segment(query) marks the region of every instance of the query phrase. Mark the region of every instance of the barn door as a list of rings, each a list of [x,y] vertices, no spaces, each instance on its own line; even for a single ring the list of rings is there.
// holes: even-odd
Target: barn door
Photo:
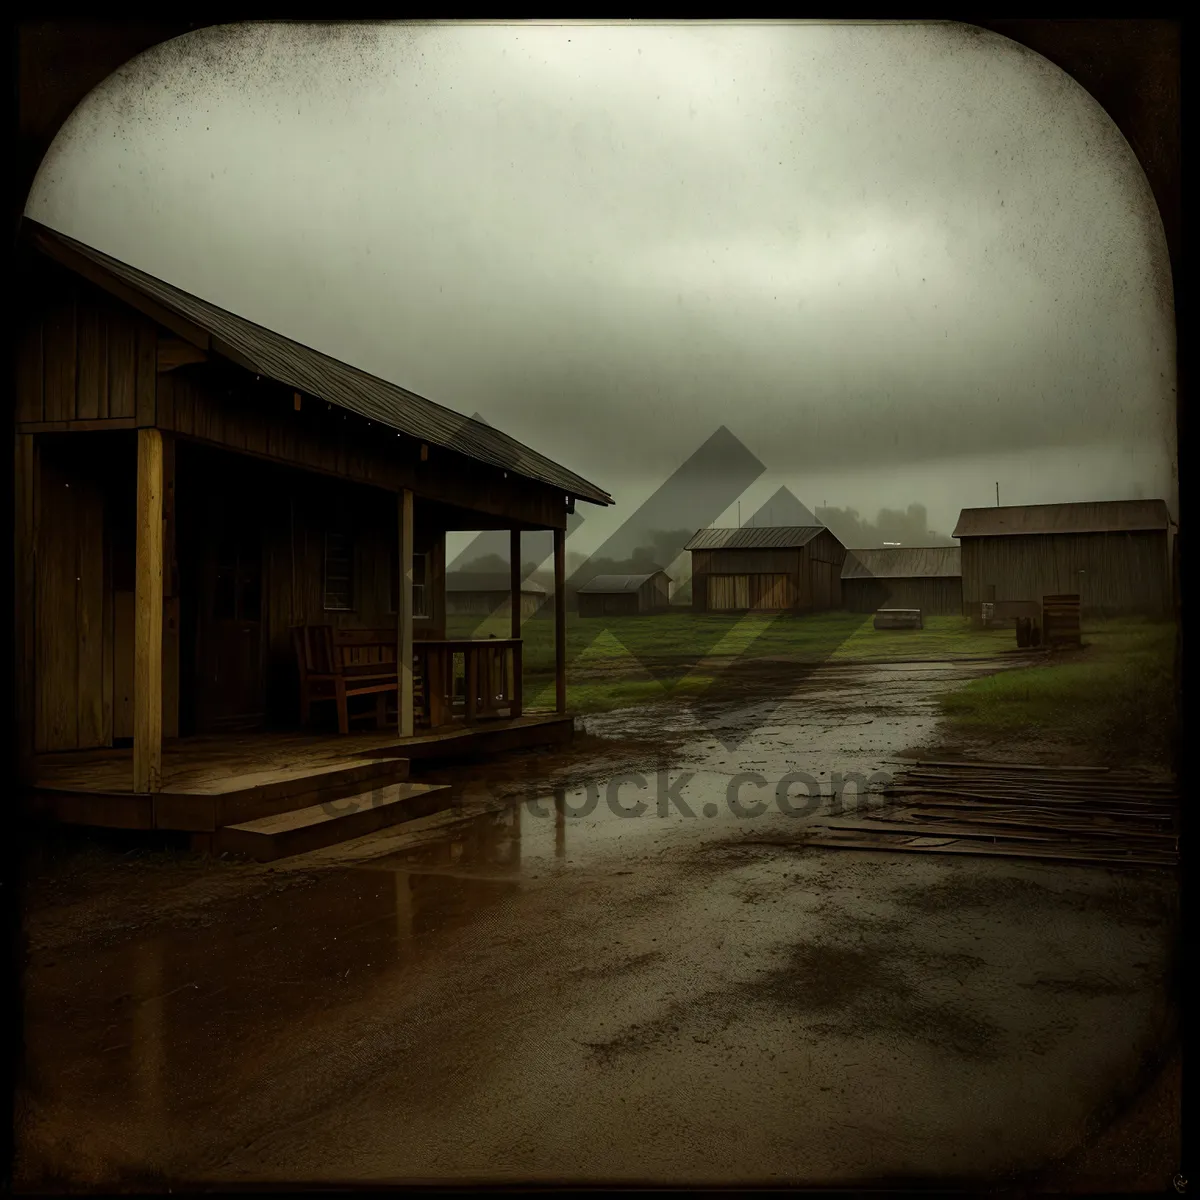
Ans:
[[[785,574],[764,574],[753,577],[757,586],[754,608],[760,611],[778,611],[792,607],[792,589],[790,577]]]

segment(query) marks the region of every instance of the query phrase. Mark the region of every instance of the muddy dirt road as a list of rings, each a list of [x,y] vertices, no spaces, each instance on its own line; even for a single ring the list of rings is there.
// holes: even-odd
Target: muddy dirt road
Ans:
[[[885,1178],[995,1179],[1038,1168],[1078,1146],[1099,1106],[1133,1082],[1142,1058],[1162,1044],[1172,1021],[1167,994],[1175,879],[1166,873],[804,849],[803,824],[829,805],[832,776],[887,772],[892,756],[936,738],[936,696],[985,665],[956,663],[815,669],[784,700],[593,717],[576,747],[451,777],[463,787],[457,810],[270,867],[105,852],[44,861],[28,897],[27,1085],[18,1140],[18,1181],[148,1184],[170,1181],[580,1180],[847,1183]],[[823,798],[806,804],[800,771],[822,784]]]

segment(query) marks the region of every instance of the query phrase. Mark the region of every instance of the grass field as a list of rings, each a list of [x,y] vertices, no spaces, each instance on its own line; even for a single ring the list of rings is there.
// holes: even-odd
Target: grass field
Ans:
[[[722,616],[681,612],[661,616],[590,619],[567,614],[568,706],[572,712],[585,713],[703,694],[713,680],[713,666],[734,661],[817,663],[997,658],[998,663],[1016,650],[1013,629],[975,630],[960,617],[926,617],[924,630],[874,631],[871,615],[831,612],[800,617]],[[1085,623],[1083,649],[1050,655],[1044,665],[1011,669],[971,682],[942,701],[948,731],[976,737],[1052,741],[1086,748],[1105,757],[1123,756],[1162,762],[1176,721],[1173,686],[1174,624],[1128,619]],[[539,618],[524,623],[526,704],[532,709],[553,704],[554,637],[552,620]],[[504,619],[451,618],[449,636],[509,636]]]
[[[978,679],[943,698],[942,705],[950,733],[1065,744],[1083,749],[1093,756],[1110,761],[1166,763],[1177,718],[1173,685],[1174,623],[1129,619],[1084,625],[1084,649],[1059,655],[1044,666],[1021,668]]]
[[[923,630],[874,631],[871,615],[833,612],[793,617],[695,615],[687,611],[652,617],[584,618],[567,614],[568,707],[575,712],[598,711],[703,692],[711,680],[711,665],[724,662],[774,659],[805,664],[846,661],[927,660],[999,656],[1016,648],[1012,630],[975,630],[961,617],[929,617]],[[553,698],[554,633],[552,620],[536,618],[523,625],[527,705],[533,707],[549,705]],[[506,619],[450,618],[448,636],[509,636]]]

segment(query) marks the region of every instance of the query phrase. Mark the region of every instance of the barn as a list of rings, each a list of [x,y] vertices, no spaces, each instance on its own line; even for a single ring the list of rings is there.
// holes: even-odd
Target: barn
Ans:
[[[203,836],[309,804],[333,763],[345,788],[379,768],[390,780],[428,745],[473,755],[483,747],[544,744],[570,736],[566,707],[565,534],[576,500],[610,505],[608,493],[500,432],[249,321],[28,219],[18,240],[21,304],[16,323],[14,644],[20,780],[57,819],[121,827],[187,830]],[[523,711],[521,628],[514,612],[510,637],[479,639],[446,636],[445,546],[448,531],[506,530],[512,562],[521,563],[521,535],[551,530],[555,566],[554,711]],[[519,572],[511,572],[509,594],[522,592]]]
[[[1175,528],[1165,501],[1153,499],[963,509],[953,535],[960,540],[964,612],[978,613],[983,602],[995,603],[1000,614],[1005,604],[1040,603],[1043,596],[1079,593],[1082,613],[1096,617],[1136,612],[1159,617],[1172,612],[1172,562]]]
[[[960,615],[963,608],[960,548],[956,546],[892,547],[847,550],[841,577],[843,604],[848,611],[867,613],[883,608],[919,609],[923,615]]]
[[[598,575],[579,588],[577,594],[579,616],[586,617],[650,614],[664,612],[668,609],[671,579],[661,569],[649,573]]]
[[[511,615],[511,596],[509,575],[500,573],[452,571],[447,573],[445,602],[447,616],[476,616],[481,618]],[[546,589],[534,580],[526,579],[520,583],[520,615],[522,620],[532,617],[542,609],[546,600]]]
[[[828,528],[821,526],[711,528],[699,530],[684,548],[692,554],[692,610],[702,612],[779,611],[819,611],[841,607],[841,573],[847,550]]]

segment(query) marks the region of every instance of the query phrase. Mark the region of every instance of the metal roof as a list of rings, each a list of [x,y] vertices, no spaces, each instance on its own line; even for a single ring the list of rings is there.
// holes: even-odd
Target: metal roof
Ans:
[[[747,526],[738,528],[709,528],[699,530],[685,546],[686,550],[782,548],[786,549],[802,547],[827,528],[823,526],[802,526],[762,527]]]
[[[562,490],[566,494],[601,505],[614,503],[607,492],[499,431],[209,303],[129,265],[32,221],[28,222],[37,245],[59,261],[65,260],[54,252],[56,245],[90,261],[121,283],[203,330],[220,344],[210,346],[215,354],[231,348],[257,373],[429,443]]]
[[[497,592],[510,593],[511,581],[509,574],[498,572],[446,572],[446,590],[450,592]],[[531,579],[523,579],[520,585],[520,592],[527,594],[545,595],[545,587]]]
[[[961,576],[961,551],[959,546],[940,546],[936,547],[900,547],[857,549],[848,550],[841,574],[841,579],[952,578]]]
[[[595,576],[589,582],[576,589],[582,593],[616,593],[636,591],[649,580],[658,575],[666,573],[660,570],[647,573],[630,575],[612,574]]]
[[[967,537],[1065,533],[1126,532],[1149,530],[1164,530],[1172,523],[1167,505],[1162,499],[1135,500],[976,508],[962,510],[953,537]]]

